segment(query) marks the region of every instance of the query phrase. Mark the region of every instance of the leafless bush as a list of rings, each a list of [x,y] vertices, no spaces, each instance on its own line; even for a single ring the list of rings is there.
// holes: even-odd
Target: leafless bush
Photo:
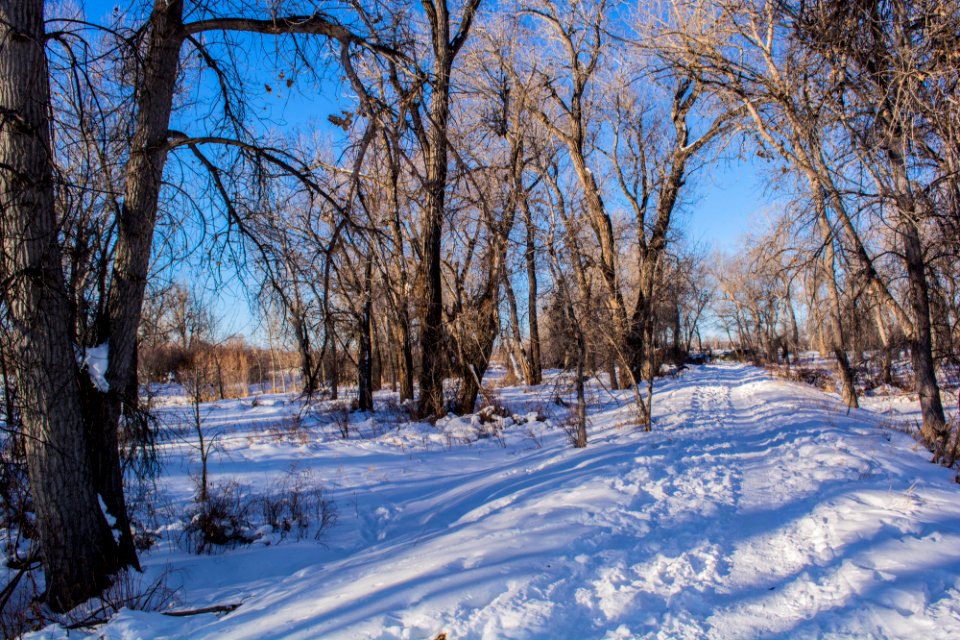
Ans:
[[[790,369],[780,366],[768,365],[767,369],[778,377],[812,386],[822,390],[829,390],[834,384],[832,375],[828,370],[820,368],[805,366],[796,366]]]
[[[172,502],[161,493],[154,482],[143,482],[138,479],[125,479],[125,494],[135,547],[140,551],[149,550],[160,539],[161,532],[167,523],[176,521],[179,515]]]
[[[335,524],[337,517],[335,504],[325,496],[323,488],[312,471],[293,468],[277,482],[270,493],[259,498],[257,502],[265,524],[270,525],[283,539],[292,533],[297,541],[306,537],[312,527],[317,527],[313,538],[318,540],[326,530]]]
[[[336,428],[342,438],[345,439],[349,438],[350,430],[350,410],[349,405],[342,403],[337,403],[332,408],[329,415],[332,423]]]
[[[111,585],[99,596],[64,614],[55,614],[42,604],[40,585],[35,577],[41,565],[38,561],[17,575],[0,593],[0,632],[3,638],[18,638],[31,631],[35,631],[55,622],[68,630],[86,628],[105,623],[114,615],[122,609],[145,611],[159,611],[168,608],[175,596],[175,590],[168,585],[169,573],[165,572],[155,579],[149,580],[142,572],[124,571],[115,576]]]
[[[528,426],[524,432],[527,437],[533,442],[536,449],[541,449],[543,445],[542,439],[541,435],[536,432],[533,428]]]
[[[283,418],[272,426],[271,433],[274,439],[278,441],[282,441],[297,442],[302,445],[306,445],[310,440],[310,434],[305,424],[305,418],[302,412],[296,412]]]
[[[220,487],[214,485],[208,488],[205,500],[198,500],[194,507],[188,513],[188,522],[185,528],[185,532],[188,549],[198,554],[212,553],[216,547],[230,547],[252,542],[253,538],[249,533],[252,524],[250,520],[251,502],[244,496],[241,485],[236,482],[229,482]]]
[[[395,398],[388,397],[382,400],[380,408],[380,412],[385,414],[385,422],[395,423],[408,422],[414,420],[416,416],[416,407],[414,402],[410,400],[401,402]]]
[[[88,627],[107,622],[111,617],[122,609],[145,611],[159,611],[167,608],[172,602],[176,593],[174,589],[168,586],[169,573],[165,572],[156,579],[148,580],[144,574],[131,571],[124,571],[115,576],[113,584],[98,597],[63,615],[54,617],[47,622],[57,622],[67,629],[75,629]]]
[[[577,446],[580,437],[579,428],[579,419],[575,408],[572,408],[561,416],[554,419],[554,424],[562,429],[567,436],[570,442],[573,446]]]

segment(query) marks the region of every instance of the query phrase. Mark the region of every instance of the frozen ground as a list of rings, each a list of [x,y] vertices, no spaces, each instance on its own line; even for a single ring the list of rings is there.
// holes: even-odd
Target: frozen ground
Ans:
[[[440,429],[411,423],[395,428],[396,412],[351,417],[354,434],[349,440],[334,439],[335,421],[325,426],[306,421],[295,437],[278,437],[295,408],[290,398],[272,397],[256,406],[247,400],[205,406],[205,429],[222,434],[222,448],[211,465],[215,482],[233,478],[253,492],[271,485],[291,467],[314,470],[338,506],[339,520],[321,540],[290,541],[268,534],[257,543],[207,556],[192,555],[176,542],[176,522],[144,560],[148,580],[164,574],[177,591],[176,609],[240,602],[232,614],[171,618],[160,613],[124,610],[90,634],[99,638],[436,638],[579,638],[960,637],[960,491],[950,471],[932,465],[910,437],[888,427],[889,417],[864,409],[846,415],[833,397],[744,366],[706,366],[661,384],[655,398],[655,431],[646,434],[633,427],[629,397],[594,388],[588,449],[572,450],[559,423],[564,410],[551,402],[556,385],[530,390],[502,389],[499,401],[521,417],[539,411],[550,419],[506,426],[503,438],[476,439],[476,426],[461,418],[441,423]],[[157,494],[173,514],[182,513],[190,499],[197,455],[185,440],[166,444],[166,467]],[[36,638],[84,637],[85,632],[50,627]],[[183,410],[168,406],[165,419],[172,425]]]

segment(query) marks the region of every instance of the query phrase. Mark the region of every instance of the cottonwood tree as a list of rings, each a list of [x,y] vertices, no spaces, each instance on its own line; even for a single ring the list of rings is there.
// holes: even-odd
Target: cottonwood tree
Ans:
[[[957,188],[955,124],[946,123],[958,114],[955,97],[958,77],[956,49],[960,12],[953,3],[866,0],[852,3],[825,3],[814,7],[786,5],[785,11],[796,29],[800,46],[827,61],[831,72],[823,81],[831,96],[835,117],[842,121],[861,166],[875,183],[877,214],[895,228],[895,245],[908,281],[903,305],[910,322],[905,326],[911,345],[911,357],[923,419],[923,435],[935,448],[935,457],[951,465],[956,453],[945,450],[948,433],[936,373],[931,316],[931,253],[939,221],[956,217],[955,200],[944,196]]]
[[[48,598],[53,608],[64,610],[109,584],[108,576],[120,567],[116,544],[99,504],[84,425],[66,289],[62,269],[62,250],[59,244],[59,224],[55,203],[53,150],[48,115],[50,100],[43,5],[42,1],[0,3],[0,184],[0,231],[3,243],[2,268],[4,304],[9,315],[12,345],[15,351],[20,410],[26,437],[26,455],[43,556]]]
[[[480,127],[503,142],[502,184],[508,185],[503,206],[520,214],[524,233],[521,241],[526,294],[525,302],[527,339],[524,340],[517,297],[509,268],[503,269],[503,286],[508,312],[510,332],[507,339],[511,346],[511,362],[520,368],[524,381],[529,385],[541,384],[542,376],[542,358],[538,309],[539,279],[538,272],[539,198],[538,189],[543,183],[535,168],[548,147],[545,141],[547,137],[534,116],[532,101],[536,99],[537,74],[533,69],[525,68],[523,58],[527,49],[527,40],[517,37],[521,32],[515,18],[503,17],[496,23],[487,24],[481,35],[482,42],[477,48],[472,67],[478,86],[473,90],[485,99],[479,107],[483,115]],[[482,144],[491,145],[491,141],[485,139]]]
[[[445,413],[443,389],[445,344],[443,325],[443,286],[441,272],[442,242],[446,200],[449,150],[448,129],[453,65],[469,34],[481,0],[465,0],[458,16],[452,15],[448,0],[422,0],[432,52],[432,65],[428,72],[429,102],[422,117],[414,120],[415,132],[424,156],[423,190],[425,198],[421,223],[421,266],[418,275],[423,297],[420,332],[421,354],[419,385],[419,413],[423,416],[441,416]]]
[[[61,266],[63,261],[55,194],[55,151],[49,135],[50,77],[44,46],[46,39],[42,2],[18,2],[1,5],[0,62],[3,68],[0,182],[4,251],[5,302],[14,325],[19,385],[29,394],[22,413],[31,444],[28,453],[32,490],[37,508],[48,600],[53,609],[66,610],[106,586],[112,573],[125,566],[138,566],[124,502],[118,448],[118,426],[123,414],[137,407],[136,342],[167,156],[174,148],[188,148],[219,182],[217,170],[199,147],[211,144],[229,145],[252,157],[293,168],[251,142],[225,136],[192,137],[169,130],[184,44],[188,44],[212,66],[218,67],[201,38],[211,32],[289,33],[314,34],[358,44],[362,39],[321,13],[261,20],[244,16],[211,16],[185,22],[183,1],[157,1],[141,27],[132,32],[132,70],[121,78],[130,82],[130,142],[126,154],[106,298],[95,318],[96,340],[109,354],[103,388],[83,390],[73,352],[70,308]],[[120,542],[115,542],[100,502],[114,521]]]
[[[945,98],[955,87],[956,68],[944,44],[954,38],[957,11],[947,3],[864,2],[848,3],[809,3],[767,2],[752,4],[720,1],[700,4],[689,12],[716,18],[712,29],[677,31],[673,45],[686,66],[748,112],[752,131],[768,154],[778,158],[805,183],[824,248],[840,243],[854,281],[862,284],[883,315],[889,315],[908,338],[923,418],[922,431],[938,459],[950,463],[932,343],[930,315],[930,260],[936,228],[945,217],[935,213],[930,198],[952,202],[939,187],[951,184],[953,173],[944,170],[950,161],[935,160],[933,156],[952,157],[955,140],[943,116],[953,108]],[[896,270],[886,274],[878,257],[885,255],[879,245],[899,257]],[[903,277],[908,287],[902,293],[895,284]],[[831,303],[835,317],[839,312],[835,296]],[[834,344],[841,345],[834,322]]]

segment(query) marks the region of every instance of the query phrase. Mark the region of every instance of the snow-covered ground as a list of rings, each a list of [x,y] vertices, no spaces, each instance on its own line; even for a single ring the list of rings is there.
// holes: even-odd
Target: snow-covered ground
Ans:
[[[780,380],[750,366],[697,366],[661,384],[655,397],[653,433],[637,430],[629,395],[593,387],[588,448],[573,450],[560,424],[566,409],[554,403],[556,382],[534,389],[499,389],[498,401],[517,416],[505,419],[502,437],[477,438],[478,421],[459,418],[432,425],[401,423],[398,409],[362,416],[333,412],[295,422],[296,402],[284,395],[203,406],[205,431],[221,436],[210,470],[215,484],[232,478],[251,494],[269,490],[293,469],[321,480],[339,515],[317,543],[310,534],[298,542],[261,529],[258,542],[198,557],[185,549],[176,530],[192,496],[198,456],[187,428],[164,446],[165,468],[155,496],[174,520],[153,551],[143,554],[147,583],[162,576],[176,591],[173,609],[240,603],[233,613],[170,617],[158,612],[124,610],[96,630],[47,629],[34,637],[161,638],[436,638],[553,638],[960,637],[960,490],[951,471],[927,463],[928,455],[907,435],[889,427],[890,416],[866,409],[847,414],[832,395]],[[159,411],[169,429],[188,418],[186,407],[167,406]],[[351,438],[337,438],[344,420],[350,420]]]

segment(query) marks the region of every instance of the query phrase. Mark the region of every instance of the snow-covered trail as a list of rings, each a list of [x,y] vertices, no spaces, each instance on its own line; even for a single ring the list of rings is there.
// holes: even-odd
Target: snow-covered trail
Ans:
[[[151,567],[167,566],[184,576],[184,599],[193,604],[243,600],[241,608],[225,617],[167,618],[155,613],[123,612],[98,633],[108,638],[432,638],[442,631],[450,638],[601,638],[960,637],[960,493],[949,471],[930,465],[908,436],[879,426],[881,417],[864,410],[845,415],[831,395],[771,378],[761,370],[743,366],[705,366],[663,384],[654,399],[655,425],[652,434],[623,426],[634,409],[610,401],[591,416],[590,442],[586,450],[572,450],[560,434],[543,440],[542,448],[458,447],[402,453],[369,446],[323,450],[322,470],[338,464],[343,474],[336,496],[342,512],[329,549],[303,543],[235,550],[216,557],[149,557]]]

